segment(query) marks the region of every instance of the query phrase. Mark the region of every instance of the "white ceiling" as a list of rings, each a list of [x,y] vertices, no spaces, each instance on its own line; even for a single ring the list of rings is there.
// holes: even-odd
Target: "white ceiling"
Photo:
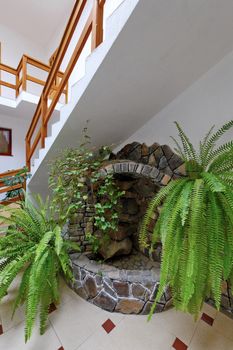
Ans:
[[[65,25],[72,10],[75,0],[0,0],[0,24],[4,25],[17,32],[36,43],[45,47],[47,46],[49,42],[57,32],[59,33],[61,28]]]

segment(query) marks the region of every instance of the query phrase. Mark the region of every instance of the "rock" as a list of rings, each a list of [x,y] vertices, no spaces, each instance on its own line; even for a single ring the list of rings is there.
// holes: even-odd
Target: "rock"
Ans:
[[[117,281],[113,281],[113,288],[114,288],[116,292],[119,297],[128,297],[129,295],[129,284],[126,282]]]
[[[111,231],[110,230],[109,235],[112,240],[120,241],[130,236],[135,232],[137,231],[137,225],[130,225],[119,224],[117,232],[113,231]]]
[[[149,153],[151,154],[158,149],[156,148],[159,148],[161,146],[157,143],[153,143],[149,148]]]
[[[174,154],[173,155],[169,161],[169,165],[172,170],[176,169],[181,165],[183,164],[183,161],[178,155]]]
[[[73,264],[72,265],[73,274],[76,281],[77,280],[81,280],[81,272],[79,267]]]
[[[163,173],[170,176],[171,178],[173,176],[173,172],[168,165],[167,167],[162,170]]]
[[[117,299],[117,295],[115,291],[113,289],[111,285],[105,281],[103,286],[105,291],[111,296],[116,299]]]
[[[146,289],[140,284],[134,284],[136,283],[132,284],[132,291],[133,297],[137,298],[142,299],[144,298],[146,291]]]
[[[148,301],[145,305],[142,312],[141,313],[142,315],[146,315],[150,313],[151,309],[152,305],[153,307],[153,302]],[[154,313],[162,312],[164,309],[165,305],[158,303],[157,303],[155,308]]]
[[[117,159],[131,159],[128,157],[129,153],[133,152],[136,148],[141,148],[141,144],[138,142],[134,142],[130,144],[127,144],[127,145],[123,147],[123,149],[118,152],[116,156]],[[136,159],[137,161],[140,157],[137,159]]]
[[[159,169],[163,170],[164,169],[168,166],[168,164],[167,160],[165,156],[163,156],[160,158],[159,165]]]
[[[139,210],[136,200],[132,198],[128,199],[130,198],[125,199],[127,198],[122,198],[122,208],[123,212],[127,213],[131,215],[133,215],[137,214]]]
[[[93,300],[93,302],[95,305],[100,307],[108,311],[112,312],[116,306],[117,300],[110,295],[106,292],[105,291],[101,291]]]
[[[148,159],[148,164],[151,166],[157,166],[157,164],[154,154],[151,154]]]
[[[97,288],[96,283],[94,277],[93,277],[89,275],[89,277],[88,275],[84,281],[84,286],[86,290],[88,295],[90,298],[94,298],[97,294]]]
[[[88,299],[88,295],[86,289],[81,286],[80,285],[78,282],[74,282],[74,289],[78,295],[82,298],[86,300]]]
[[[123,191],[127,191],[128,190],[134,185],[135,181],[136,180],[130,181],[131,180],[127,181],[116,181],[117,186]]]
[[[164,157],[164,154],[161,147],[158,147],[153,153],[157,164],[159,164],[160,159],[163,155]]]
[[[150,296],[150,300],[153,301],[154,301],[158,292],[159,286],[159,284],[155,284],[153,288],[152,292]]]
[[[185,176],[186,175],[186,171],[185,164],[180,165],[176,170],[175,168],[174,173],[178,175],[182,175]]]
[[[136,215],[132,215],[124,214],[125,213],[121,214],[120,213],[119,220],[120,221],[124,223],[128,223],[132,224],[134,223],[138,223],[138,216]]]
[[[172,178],[168,175],[164,175],[164,176],[161,181],[161,184],[165,186],[166,186],[171,179]]]
[[[171,148],[167,145],[163,145],[162,148],[164,154],[167,160],[168,160],[172,157],[174,153]]]
[[[138,193],[142,196],[146,197],[153,196],[157,191],[157,187],[156,185],[152,183],[152,181],[147,179],[141,178],[141,180],[140,178],[136,184],[135,184],[134,188],[137,192]]]
[[[148,156],[149,152],[149,148],[144,142],[141,146],[141,153],[143,157],[146,156]]]
[[[103,245],[101,247],[99,251],[99,252],[102,256],[104,259],[108,259],[114,256],[125,255],[131,254],[130,253],[132,249],[132,241],[128,238],[126,238],[121,241],[115,241],[111,240]]]
[[[115,310],[124,314],[139,314],[141,311],[144,305],[144,302],[141,300],[135,299],[131,298],[133,299],[122,299],[118,301],[117,305]]]

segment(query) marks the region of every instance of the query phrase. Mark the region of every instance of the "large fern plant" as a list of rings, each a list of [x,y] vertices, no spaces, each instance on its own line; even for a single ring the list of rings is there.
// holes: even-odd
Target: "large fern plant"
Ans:
[[[173,138],[177,146],[176,151],[184,161],[187,175],[181,179],[173,180],[156,195],[149,205],[141,230],[140,242],[143,247],[148,246],[148,237],[149,225],[155,211],[162,205],[160,215],[154,227],[152,236],[151,251],[158,240],[161,240],[163,248],[162,253],[160,287],[154,304],[151,311],[151,316],[157,301],[161,298],[164,288],[169,284],[172,291],[174,304],[177,309],[188,312],[197,316],[205,299],[211,295],[215,302],[215,306],[219,309],[220,305],[222,280],[228,280],[233,286],[233,141],[217,146],[219,140],[233,125],[233,121],[229,121],[221,127],[218,131],[214,132],[212,127],[200,145],[199,150],[195,150],[189,139],[179,125],[175,123],[178,129],[181,145]]]
[[[49,207],[49,202],[45,203],[38,197],[37,209],[26,196],[25,202],[21,202],[20,208],[10,209],[10,218],[1,217],[1,219],[10,225],[4,237],[0,237],[0,300],[5,296],[10,285],[17,275],[22,271],[22,277],[17,296],[14,303],[13,314],[20,305],[25,303],[25,314],[26,318],[25,337],[25,342],[30,338],[37,314],[39,312],[40,322],[40,331],[42,335],[45,332],[49,309],[51,303],[59,303],[59,273],[62,272],[68,280],[72,280],[73,276],[72,274],[68,252],[70,248],[79,250],[79,247],[75,244],[63,239],[61,233],[61,228],[66,219],[66,214],[62,216],[55,218]]]

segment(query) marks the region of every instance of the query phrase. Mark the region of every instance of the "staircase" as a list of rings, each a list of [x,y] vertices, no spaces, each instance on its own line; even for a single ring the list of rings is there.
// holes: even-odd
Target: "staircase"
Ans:
[[[45,168],[47,167],[47,161],[54,158],[59,151],[65,147],[77,146],[80,138],[81,132],[86,122],[90,118],[75,116],[76,108],[79,104],[86,91],[114,43],[140,0],[132,0],[116,1],[119,5],[104,24],[104,7],[108,5],[108,1],[94,0],[93,6],[87,15],[86,7],[90,7],[90,3],[84,0],[76,2],[69,21],[54,60],[29,129],[26,138],[26,152],[27,166],[31,171],[32,177],[29,182],[29,187],[34,191],[42,191],[43,184],[47,184],[48,173]],[[60,112],[59,120],[53,120],[53,113],[63,92],[67,93],[65,89],[85,46],[87,43],[91,34],[91,54],[86,58],[84,78],[82,78],[70,88],[70,96],[69,103],[61,107]],[[78,40],[66,67],[63,76],[57,84],[57,89],[51,99],[51,89],[67,52],[67,48],[72,42],[75,31],[80,21],[84,22],[83,27]],[[57,143],[62,134],[64,127],[69,125],[74,117],[77,124],[73,130],[77,133],[75,139],[71,138],[60,147]],[[39,155],[35,159],[34,154],[39,144]],[[51,132],[48,134],[48,123],[51,122]],[[82,15],[87,18],[83,21]],[[102,93],[99,89],[99,94],[101,97]],[[38,180],[39,188],[36,188]]]
[[[76,2],[60,45],[51,62],[49,74],[43,88],[26,140],[27,164],[31,171],[32,176],[28,183],[28,190],[46,195],[48,191],[48,163],[57,156],[60,151],[68,147],[77,147],[87,120],[89,120],[89,133],[92,138],[92,143],[97,146],[105,144],[116,146],[126,140],[139,129],[136,140],[150,142],[159,141],[160,131],[163,127],[162,113],[158,123],[159,128],[146,133],[140,128],[156,115],[232,50],[232,19],[233,3],[229,2],[223,7],[216,1],[208,0],[204,1],[168,0],[161,1],[153,0],[81,0]],[[67,103],[60,99],[69,83]],[[81,58],[85,60],[84,73],[80,74]],[[108,5],[116,4],[114,11],[108,12]],[[171,110],[171,126],[174,117]],[[166,129],[168,135],[174,131]],[[63,75],[58,77],[59,70]],[[135,141],[133,136],[130,141]]]

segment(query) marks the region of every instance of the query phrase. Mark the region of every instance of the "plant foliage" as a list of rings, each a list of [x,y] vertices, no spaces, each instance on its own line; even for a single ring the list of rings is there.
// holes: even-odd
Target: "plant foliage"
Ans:
[[[2,183],[3,182],[5,186],[10,187],[17,185],[23,185],[27,179],[31,177],[31,176],[26,167],[25,167],[13,176],[7,176],[2,179]],[[23,199],[24,194],[23,191],[23,186],[22,188],[11,190],[7,192],[3,201],[7,201],[13,198],[18,197],[20,200]]]
[[[0,301],[5,295],[10,285],[17,275],[22,271],[22,277],[17,296],[15,300],[13,312],[22,304],[26,304],[26,311],[25,342],[30,338],[37,313],[39,311],[40,319],[40,331],[42,335],[45,331],[50,304],[59,302],[59,275],[61,271],[67,280],[73,279],[68,252],[71,249],[79,250],[78,245],[63,239],[61,232],[61,228],[66,220],[68,212],[57,220],[48,200],[44,204],[40,197],[37,197],[37,209],[26,196],[25,202],[21,202],[20,207],[15,209],[8,209],[10,213],[10,218],[1,217],[1,219],[10,225],[5,236],[0,238]]]
[[[187,176],[176,180],[173,180],[154,197],[149,206],[142,225],[140,237],[141,246],[148,246],[148,237],[149,225],[156,209],[163,203],[160,215],[154,227],[151,248],[152,252],[157,241],[161,240],[163,247],[162,253],[160,287],[150,315],[153,313],[156,303],[161,297],[165,287],[169,284],[172,291],[174,304],[177,309],[188,312],[197,316],[205,299],[211,295],[215,302],[216,308],[220,308],[221,288],[222,280],[228,280],[233,286],[233,142],[231,141],[218,146],[218,141],[233,125],[233,121],[229,121],[214,133],[213,126],[200,144],[198,152],[194,147],[178,123],[175,123],[177,127],[181,144],[173,138],[177,146],[176,150],[184,162]]]
[[[94,227],[102,233],[100,238],[93,235],[91,232],[86,235],[86,239],[92,244],[92,248],[94,253],[98,252],[101,242],[109,239],[108,231],[116,231],[118,226],[118,211],[120,204],[120,199],[124,193],[117,188],[113,173],[107,173],[103,176],[100,169],[111,152],[110,147],[104,146],[99,149],[92,149],[90,146],[90,138],[87,134],[86,127],[83,132],[83,143],[77,149],[67,149],[62,152],[59,157],[52,162],[49,179],[49,184],[53,194],[53,206],[55,211],[60,212],[69,209],[70,215],[70,219],[84,209],[94,205]]]

